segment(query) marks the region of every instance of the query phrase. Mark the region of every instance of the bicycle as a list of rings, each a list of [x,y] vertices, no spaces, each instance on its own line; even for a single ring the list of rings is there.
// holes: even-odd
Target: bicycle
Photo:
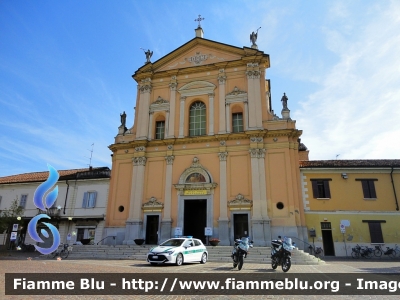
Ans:
[[[396,252],[394,248],[386,247],[387,249],[384,253],[384,255],[387,255],[388,257],[395,258],[396,256]]]
[[[61,244],[58,249],[51,253],[49,255],[50,258],[61,257],[62,259],[66,259],[68,257],[69,253],[68,248],[68,244]]]
[[[381,249],[381,245],[375,245],[374,256],[379,257],[381,257],[383,252],[384,252],[382,248]]]
[[[361,258],[359,257],[367,258],[371,258],[372,256],[373,249],[365,246],[361,246],[357,244],[352,250],[351,256],[356,259]]]
[[[395,243],[395,248],[394,249],[395,253],[395,257],[399,257],[400,255],[400,247],[396,244]]]

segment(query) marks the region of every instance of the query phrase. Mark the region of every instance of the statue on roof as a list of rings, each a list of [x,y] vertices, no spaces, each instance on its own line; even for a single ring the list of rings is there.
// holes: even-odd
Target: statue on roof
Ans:
[[[153,51],[150,51],[149,48],[146,52],[145,49],[141,48],[139,49],[142,49],[144,51],[146,58],[146,62],[145,62],[146,64],[151,62],[150,60],[153,54]]]
[[[120,114],[121,124],[121,126],[125,127],[126,125],[126,114],[124,110],[123,114]]]
[[[258,31],[261,27],[259,27],[256,32],[253,31],[250,35],[250,41],[252,42],[252,46],[250,47],[254,48],[257,48],[257,44],[256,43],[257,39]]]
[[[283,107],[283,109],[288,109],[287,104],[288,98],[285,93],[284,94],[281,99]]]

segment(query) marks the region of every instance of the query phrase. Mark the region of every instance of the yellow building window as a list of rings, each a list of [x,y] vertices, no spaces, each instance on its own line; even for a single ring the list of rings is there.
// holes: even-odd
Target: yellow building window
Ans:
[[[331,198],[331,195],[329,185],[329,181],[331,181],[331,179],[311,179],[312,185],[313,194],[313,198],[320,198],[327,199]]]

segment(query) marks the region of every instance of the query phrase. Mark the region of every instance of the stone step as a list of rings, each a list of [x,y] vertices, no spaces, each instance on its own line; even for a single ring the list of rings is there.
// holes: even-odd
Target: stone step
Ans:
[[[133,245],[120,245],[114,246],[98,245],[86,245],[84,246],[73,246],[70,256],[72,258],[120,259],[124,259],[141,260],[145,262],[147,254],[151,248],[156,245],[145,245],[141,246]],[[209,254],[208,261],[222,262],[226,262],[228,263],[232,261],[230,256],[232,251],[232,246],[206,246]],[[270,264],[271,247],[255,247],[250,249],[249,256],[245,259],[249,263],[255,263]],[[324,263],[324,262],[307,253],[302,250],[294,249],[292,252],[292,264],[308,265],[312,265]]]

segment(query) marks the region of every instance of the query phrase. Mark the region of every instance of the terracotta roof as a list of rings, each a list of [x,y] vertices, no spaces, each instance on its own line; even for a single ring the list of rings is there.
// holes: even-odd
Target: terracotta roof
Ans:
[[[57,170],[60,176],[58,180],[69,180],[78,178],[105,178],[110,177],[110,169],[107,167],[99,167],[97,168],[92,168],[92,171],[88,168],[79,169],[63,170]],[[18,183],[35,182],[44,182],[48,177],[49,171],[43,172],[37,172],[20,174],[2,177],[0,177],[0,184]]]
[[[374,160],[308,160],[310,161],[303,160],[299,162],[300,168],[348,168],[355,167],[376,168],[380,168],[384,167],[387,168],[392,166],[397,168],[400,167],[400,159],[378,159]]]

